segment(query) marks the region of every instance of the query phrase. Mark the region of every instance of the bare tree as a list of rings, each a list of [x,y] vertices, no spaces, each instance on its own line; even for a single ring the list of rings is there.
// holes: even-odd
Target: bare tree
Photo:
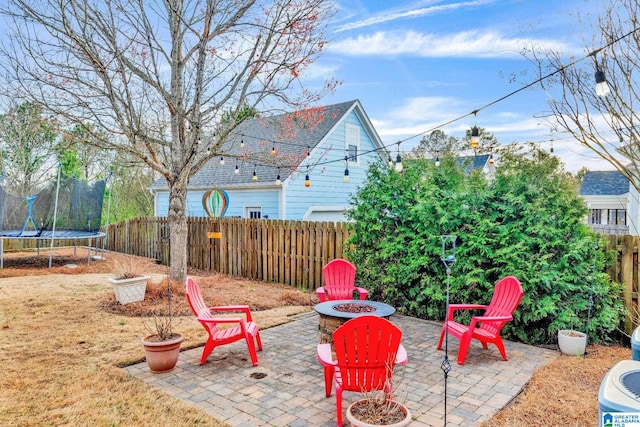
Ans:
[[[256,109],[264,114],[300,109],[318,101],[324,92],[333,89],[336,81],[330,80],[316,90],[303,87],[300,77],[326,46],[325,29],[333,9],[332,2],[320,0],[123,0],[7,0],[0,10],[11,23],[13,32],[2,48],[2,66],[14,93],[29,99],[39,100],[48,110],[74,124],[89,123],[112,138],[95,137],[101,147],[123,151],[137,157],[166,179],[169,190],[169,215],[171,246],[171,277],[181,281],[186,275],[186,244],[187,228],[185,202],[189,179],[221,148],[230,132],[248,116],[241,111]]]
[[[22,198],[37,193],[54,174],[53,173],[57,162],[51,160],[59,137],[59,131],[56,122],[44,116],[41,105],[31,102],[24,102],[19,105],[10,109],[7,113],[0,115],[0,144],[1,168],[6,180],[11,182],[11,191]]]
[[[530,51],[526,54],[538,68],[541,77],[549,74],[549,78],[542,79],[541,84],[553,97],[549,102],[551,109],[549,117],[551,129],[567,131],[576,140],[612,165],[626,177],[636,189],[640,192],[640,152],[639,139],[640,111],[637,106],[640,101],[640,80],[638,76],[640,62],[640,2],[636,0],[614,0],[600,11],[593,29],[596,39],[589,42],[586,59],[570,66],[565,65],[559,52],[542,53]],[[611,91],[605,98],[597,95],[594,74],[598,70],[603,72]]]

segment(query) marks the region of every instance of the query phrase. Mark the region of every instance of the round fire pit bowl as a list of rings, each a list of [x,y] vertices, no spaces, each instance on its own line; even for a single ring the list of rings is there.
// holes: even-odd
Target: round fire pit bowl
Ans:
[[[350,319],[358,317],[362,315],[373,315],[387,319],[396,312],[395,308],[387,304],[375,301],[361,300],[335,300],[324,302],[316,305],[314,309],[319,315],[319,343],[332,343],[332,333],[340,326]]]

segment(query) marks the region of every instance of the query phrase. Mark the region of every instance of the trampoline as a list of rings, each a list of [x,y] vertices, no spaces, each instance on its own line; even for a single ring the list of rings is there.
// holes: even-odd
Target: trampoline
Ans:
[[[86,239],[89,251],[88,262],[91,260],[92,240],[95,244],[96,249],[98,240],[106,235],[100,231],[103,203],[107,178],[91,183],[85,182],[73,177],[63,176],[59,166],[57,178],[36,193],[23,196],[16,195],[16,192],[5,186],[4,179],[0,180],[0,268],[4,268],[4,239],[28,239],[37,241],[38,253],[42,241],[50,242],[49,265],[51,268],[55,240],[73,240],[76,245],[79,240]]]

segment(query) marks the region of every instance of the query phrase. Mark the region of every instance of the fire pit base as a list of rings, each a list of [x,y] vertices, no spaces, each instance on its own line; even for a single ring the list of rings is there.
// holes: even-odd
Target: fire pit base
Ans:
[[[319,343],[332,343],[332,333],[339,327],[350,319],[364,315],[373,315],[387,319],[396,312],[395,308],[387,304],[375,301],[359,300],[335,300],[321,303],[316,305],[314,309],[319,315]]]

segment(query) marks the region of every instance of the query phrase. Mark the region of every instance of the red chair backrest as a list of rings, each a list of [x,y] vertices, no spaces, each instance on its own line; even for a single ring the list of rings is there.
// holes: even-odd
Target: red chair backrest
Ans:
[[[513,314],[520,302],[523,295],[523,290],[519,281],[515,276],[506,276],[495,285],[494,293],[491,301],[483,316],[504,316]],[[497,334],[507,321],[483,321],[480,327],[495,335]]]
[[[368,391],[384,389],[389,383],[402,336],[402,331],[388,320],[377,316],[363,315],[348,321],[333,332],[333,343],[337,360],[337,365],[341,373],[343,389],[353,391]]]
[[[328,263],[323,267],[324,289],[328,299],[331,300],[352,299],[355,288],[355,281],[356,269],[354,265],[343,259],[334,259]]]
[[[211,313],[202,296],[201,290],[199,286],[192,278],[188,277],[185,283],[185,292],[190,306],[192,310],[196,317],[205,319],[213,317]]]

